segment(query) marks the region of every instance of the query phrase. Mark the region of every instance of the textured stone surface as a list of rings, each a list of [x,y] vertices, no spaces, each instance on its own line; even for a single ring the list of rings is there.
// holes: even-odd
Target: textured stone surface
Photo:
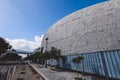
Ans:
[[[37,69],[38,69],[39,72],[44,75],[47,79],[48,80],[74,80],[74,79],[76,76],[77,74],[77,76],[80,75],[78,76],[82,78],[83,77],[80,73],[76,74],[78,73],[72,72],[71,72],[60,70],[53,70],[46,68],[42,68],[38,67],[42,65],[37,64],[33,64],[33,66]],[[86,76],[88,75],[84,76],[84,78],[87,80],[92,80],[90,78],[92,77],[90,76]]]
[[[42,42],[42,46],[44,47],[46,46],[45,39],[47,37],[49,38],[48,45],[49,50],[51,46],[52,47],[56,47],[62,50],[62,54],[66,55],[73,54],[84,53],[100,51],[112,50],[116,49],[120,49],[120,0],[110,0],[112,1],[108,1],[91,6],[75,12],[65,17],[54,24],[48,31],[45,35]],[[45,48],[44,49],[45,51]]]

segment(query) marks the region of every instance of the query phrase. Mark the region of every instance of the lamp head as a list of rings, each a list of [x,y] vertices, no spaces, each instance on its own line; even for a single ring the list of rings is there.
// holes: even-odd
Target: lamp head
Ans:
[[[48,38],[44,39],[47,40],[48,40]]]

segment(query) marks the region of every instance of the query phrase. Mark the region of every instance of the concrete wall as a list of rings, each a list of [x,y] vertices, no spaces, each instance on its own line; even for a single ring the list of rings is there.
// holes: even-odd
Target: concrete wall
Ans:
[[[45,35],[42,42],[42,46],[44,47],[44,50],[46,45],[45,40],[46,36],[47,37],[49,38],[48,43],[48,47],[50,50],[50,47],[56,47],[62,50],[62,54],[66,55],[73,54],[84,53],[100,51],[112,50],[116,49],[120,49],[120,0],[110,0],[112,1],[108,1],[89,7],[85,8],[81,10],[75,12],[65,17],[54,24],[48,31]]]

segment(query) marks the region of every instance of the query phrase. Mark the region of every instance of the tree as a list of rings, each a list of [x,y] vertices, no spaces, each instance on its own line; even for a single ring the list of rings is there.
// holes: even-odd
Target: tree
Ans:
[[[33,53],[35,54],[28,55],[25,59],[34,61],[35,63],[38,58],[39,60],[42,64],[45,64],[46,59],[50,59],[48,60],[52,59],[50,60],[53,61],[53,59],[57,61],[58,65],[59,63],[59,58],[61,58],[61,50],[54,47],[51,47],[51,50],[47,52],[47,55],[45,51],[44,53],[38,52]]]
[[[14,49],[12,49],[12,52],[16,52],[16,50]]]
[[[7,53],[7,50],[12,48],[12,47],[4,38],[0,37],[0,57],[2,53],[3,55],[6,51]]]
[[[29,55],[24,59],[30,60],[34,62],[41,62],[41,61],[43,58],[43,54],[40,49],[42,48],[40,47],[39,47],[34,50],[34,54]]]
[[[10,61],[21,60],[22,57],[15,53],[8,53],[4,55],[2,59],[6,61]]]
[[[43,59],[43,53],[39,52],[35,52],[37,53],[34,53],[35,59],[39,62],[42,63]],[[40,61],[38,61],[38,60],[39,60]]]
[[[54,47],[51,47],[51,51],[50,49],[49,53],[51,61],[53,61],[55,59],[59,65],[59,60],[61,57],[61,50]]]
[[[43,53],[39,52],[35,52],[34,54],[26,55],[28,56],[23,59],[28,60],[29,60],[33,62],[37,62],[43,63],[44,56]],[[39,60],[40,61],[38,61],[38,60]]]
[[[36,54],[32,54],[28,56],[28,59],[32,61],[32,62],[36,62],[37,60],[36,58]]]
[[[82,62],[81,61],[85,58],[83,56],[79,56],[77,57],[72,59],[72,62],[76,64],[77,64],[77,70],[79,66],[78,64]],[[76,77],[76,80],[80,80],[79,76],[79,74],[77,79]],[[81,78],[81,80],[82,80],[82,79]]]

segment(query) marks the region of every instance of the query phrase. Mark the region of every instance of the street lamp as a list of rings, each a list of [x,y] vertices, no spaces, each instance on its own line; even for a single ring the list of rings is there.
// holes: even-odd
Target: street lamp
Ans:
[[[48,44],[48,40],[50,39],[46,38],[45,41],[46,39],[46,56],[45,63],[45,67],[47,67],[47,54],[48,50],[47,52]]]

